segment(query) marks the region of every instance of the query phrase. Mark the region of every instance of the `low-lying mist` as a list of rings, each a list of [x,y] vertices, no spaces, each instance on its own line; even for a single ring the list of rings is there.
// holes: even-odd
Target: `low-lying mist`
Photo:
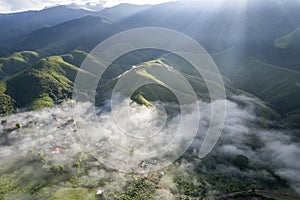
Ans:
[[[15,114],[3,118],[0,127],[0,164],[3,165],[10,161],[25,158],[33,152],[42,152],[47,159],[62,165],[76,162],[78,155],[84,152],[88,152],[103,164],[110,168],[118,169],[122,171],[144,172],[160,169],[167,166],[180,157],[183,152],[189,147],[195,151],[199,150],[210,121],[211,105],[221,103],[217,102],[207,103],[199,100],[200,122],[198,116],[199,112],[191,109],[189,113],[179,113],[171,118],[166,117],[166,111],[160,106],[155,106],[151,108],[137,104],[127,99],[122,101],[113,109],[119,113],[119,117],[114,117],[109,103],[105,106],[96,109],[88,103],[66,102],[58,106],[37,111]],[[293,136],[293,130],[275,130],[262,127],[259,122],[266,119],[258,117],[255,112],[255,105],[250,102],[249,97],[237,96],[237,100],[245,102],[243,105],[227,100],[227,112],[225,125],[220,139],[209,156],[218,157],[217,170],[236,176],[269,179],[274,179],[274,174],[287,181],[291,187],[300,193],[300,145],[299,140]],[[246,156],[249,160],[248,166],[242,169],[230,163],[238,155]],[[194,124],[199,124],[198,133],[194,140],[193,128]],[[129,114],[123,116],[124,112]],[[99,172],[93,170],[94,174]],[[175,106],[170,104],[165,106]]]

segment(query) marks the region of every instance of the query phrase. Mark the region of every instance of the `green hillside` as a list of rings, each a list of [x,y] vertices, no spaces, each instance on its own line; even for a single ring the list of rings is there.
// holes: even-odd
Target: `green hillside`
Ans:
[[[276,51],[278,52],[275,65],[279,65],[293,70],[300,71],[300,56],[299,58],[300,52],[300,28],[296,29],[290,33],[278,38],[274,41],[274,46],[276,47]]]
[[[7,77],[4,83],[6,88],[2,90],[1,103],[3,113],[7,113],[12,112],[13,108],[23,108],[38,109],[56,104],[67,98],[71,97],[73,84],[76,76],[79,71],[92,77],[93,75],[78,69],[88,53],[76,50],[66,55],[45,57],[30,65],[29,63],[33,63],[37,57],[28,55],[37,55],[36,53],[30,52],[23,52],[14,54],[8,58],[4,58],[1,60],[16,60],[27,63],[27,67],[19,72]],[[181,72],[184,78],[190,83],[198,98],[206,101],[210,101],[209,95],[205,81],[203,79],[188,62],[179,57],[172,54],[165,54],[160,58],[144,62],[142,61],[154,56],[153,52],[148,53],[142,52],[134,52],[127,55],[116,60],[105,72],[97,90],[96,104],[101,105],[111,97],[111,92],[118,80],[122,77],[124,72],[133,64],[142,62],[130,71],[134,72],[130,80],[148,79],[156,83],[144,86],[135,91],[131,91],[133,94],[132,99],[139,103],[142,98],[135,98],[138,93],[142,94],[144,104],[151,105],[150,101],[179,102],[171,91],[164,86],[167,77],[180,78],[177,71]],[[296,121],[299,113],[297,112],[298,104],[297,94],[298,90],[296,82],[298,78],[297,74],[290,74],[291,72],[287,70],[281,70],[275,67],[270,70],[268,65],[257,60],[253,59],[248,64],[231,74],[230,79],[223,77],[227,95],[229,97],[240,92],[234,88],[237,88],[249,92],[268,102],[271,107],[282,114],[286,114],[291,122]],[[262,116],[269,118],[276,118],[276,112],[264,104],[257,104],[258,110]],[[160,66],[168,70],[168,75],[161,74]],[[296,96],[292,100],[292,102],[286,103],[291,95]],[[11,65],[6,64],[6,68],[17,66],[10,62]],[[257,70],[259,70],[261,76],[257,76]],[[282,87],[285,89],[285,93],[281,92]],[[186,94],[187,99],[191,94]],[[246,76],[247,73],[247,78],[239,78]],[[178,89],[185,91],[185,88]],[[267,76],[266,73],[273,74]],[[256,81],[252,81],[254,77]]]
[[[24,35],[29,33],[37,29],[42,27],[51,26],[71,20],[92,14],[92,12],[86,10],[80,9],[72,9],[65,6],[54,6],[56,7],[51,7],[44,9],[40,11],[28,11],[16,13],[0,14],[0,27],[6,27],[1,29],[0,36],[0,43],[5,42]]]
[[[186,79],[193,89],[198,99],[209,102],[210,98],[206,84],[202,77],[197,74],[192,66],[182,59],[177,56],[167,54],[161,58],[141,63],[120,76],[114,78],[104,84],[100,84],[97,91],[101,103],[97,102],[101,105],[110,98],[111,94],[117,83],[124,75],[129,82],[124,83],[127,89],[122,92],[127,93],[133,93],[132,98],[133,100],[139,94],[148,101],[152,101],[173,102],[178,103],[178,100],[174,94],[168,89],[167,83],[173,83],[177,85],[176,81],[180,81],[180,76]],[[251,96],[251,95],[236,89],[232,86],[228,78],[224,77],[223,78],[228,99],[237,94],[243,94],[246,96]],[[276,115],[274,111],[261,102],[262,103],[256,103],[258,108],[262,111],[265,116],[272,116]],[[153,82],[153,83],[141,87],[136,91],[131,91],[130,89],[135,87],[135,83],[145,79]],[[181,84],[181,86],[177,88],[177,92],[186,91],[186,86]],[[163,73],[159,68],[166,68],[168,75]],[[187,98],[192,97],[193,94],[184,94]],[[252,95],[253,99],[258,97]],[[216,87],[220,87],[217,84]]]
[[[67,55],[44,57],[31,66],[29,65],[23,71],[7,77],[4,83],[6,87],[2,93],[1,100],[3,113],[9,113],[15,108],[23,108],[38,109],[56,104],[67,98],[71,97],[73,84],[76,76],[79,71],[92,77],[93,75],[78,69],[87,54],[87,53],[76,50]],[[160,58],[145,62],[141,62],[155,56],[155,52],[149,50],[146,52],[133,52],[116,60],[105,72],[97,90],[96,105],[102,105],[105,101],[111,97],[111,93],[117,82],[129,68],[132,64],[141,63],[135,68],[129,70],[133,72],[131,80],[148,79],[156,83],[143,86],[136,91],[131,91],[133,100],[145,104],[150,105],[152,101],[175,102],[179,101],[172,92],[163,85],[174,78],[180,80],[178,72],[180,72],[186,80],[190,83],[198,98],[210,102],[210,98],[205,81],[203,79],[188,62],[181,58],[172,54],[165,54]],[[226,77],[223,77],[226,89],[227,96],[230,97],[238,92],[232,85],[230,80]],[[273,118],[276,114],[263,104],[257,105],[263,116]],[[9,57],[23,61],[32,62],[28,57],[18,57],[18,55],[28,55],[26,54],[19,54],[15,54]],[[242,88],[242,84],[235,85],[236,87],[256,94],[256,91],[251,90],[252,86],[245,83],[250,88]],[[169,74],[161,74],[161,67],[165,68]],[[136,98],[138,93],[142,94],[142,98]],[[183,87],[177,91],[184,91],[187,89]],[[187,98],[193,94],[185,94]],[[173,77],[167,81],[166,77]],[[13,69],[16,65],[11,65]],[[294,121],[294,114],[292,118]],[[277,110],[277,107],[273,107]]]
[[[6,88],[2,102],[9,102],[8,97],[12,98],[16,108],[32,106],[34,102],[39,105],[51,105],[59,102],[65,98],[70,97],[75,76],[81,63],[87,54],[73,49],[90,50],[97,44],[112,35],[126,29],[143,25],[155,25],[173,28],[192,36],[212,52],[217,52],[213,56],[223,75],[227,94],[229,97],[240,89],[257,96],[268,103],[268,105],[287,118],[292,121],[297,121],[299,112],[298,98],[299,87],[297,74],[282,68],[299,68],[299,25],[289,23],[300,19],[298,15],[291,16],[287,24],[280,20],[273,23],[267,23],[270,18],[282,19],[283,13],[271,12],[271,16],[266,16],[264,11],[253,12],[253,7],[249,8],[248,18],[240,19],[248,33],[246,41],[234,41],[233,36],[229,40],[227,30],[223,26],[233,27],[232,20],[235,16],[230,14],[230,9],[218,10],[219,14],[213,18],[209,16],[197,17],[192,21],[192,14],[197,12],[193,6],[201,6],[196,1],[184,8],[180,6],[170,9],[169,16],[161,12],[167,8],[171,8],[173,4],[169,3],[152,7],[148,9],[139,9],[138,13],[129,9],[137,10],[129,5],[113,8],[114,12],[122,7],[132,14],[126,19],[116,22],[101,17],[91,16],[75,19],[49,27],[38,28],[27,34],[6,43],[1,44],[1,51],[12,52],[11,56],[0,59],[0,78],[5,80]],[[109,97],[109,93],[118,79],[116,78],[134,65],[152,60],[171,67],[183,73],[184,77],[189,81],[199,98],[208,101],[209,97],[205,82],[201,77],[185,60],[168,53],[151,50],[147,53],[133,52],[116,60],[105,72],[99,84],[97,99],[101,102]],[[152,85],[140,88],[145,98],[150,101],[161,99],[169,101],[174,101],[173,97],[164,87]],[[136,75],[156,81],[162,81],[152,68],[145,68]],[[119,13],[110,13],[111,8],[97,14],[106,13],[106,17]],[[179,17],[177,13],[182,10],[188,15]],[[207,21],[201,27],[195,26],[202,21]],[[275,4],[269,11],[276,10],[279,5]],[[177,2],[176,5],[186,5],[182,2]],[[295,6],[292,2],[285,7]],[[163,20],[156,20],[162,14]],[[41,58],[46,55],[59,55]],[[190,22],[190,28],[184,27]],[[60,55],[71,51],[73,53]],[[259,27],[265,26],[264,31]],[[209,26],[212,22],[216,26]],[[156,97],[155,92],[160,94]],[[255,58],[249,60],[250,56]]]
[[[256,59],[250,59],[243,68],[236,70],[236,74],[232,78],[233,82],[235,86],[241,89],[249,92],[259,97],[263,100],[269,103],[274,109],[278,111],[282,114],[286,114],[295,110],[300,107],[300,95],[299,97],[300,90],[299,83],[300,77],[300,73],[299,73],[268,64]]]
[[[133,97],[140,92],[147,100],[151,101],[174,102],[178,102],[178,101],[172,92],[168,89],[168,83],[172,83],[175,80],[174,84],[179,85],[175,82],[179,81],[181,77],[176,70],[166,64],[161,60],[159,59],[145,62],[138,65],[134,68],[128,71],[127,72],[103,85],[99,85],[98,92],[101,97],[101,94],[105,94],[112,91],[116,84],[122,76],[126,76],[126,79],[131,81],[125,84],[127,89],[122,92],[126,93],[130,93],[134,94]],[[191,86],[197,89],[196,93],[198,97],[204,100],[209,101],[209,97],[206,85],[205,85],[203,80],[200,78],[186,74],[183,76],[190,82]],[[135,83],[139,83],[140,80],[148,80],[154,82],[139,88],[138,91],[131,91],[131,88],[135,88]],[[183,88],[176,88],[178,92],[185,91],[189,90],[183,85],[180,86]],[[185,94],[187,98],[192,97],[193,94]],[[167,75],[162,73],[165,70],[160,70],[160,68],[165,68]]]
[[[46,57],[41,59],[33,65],[26,70],[16,74],[9,77],[5,80],[6,88],[4,94],[7,95],[13,99],[15,103],[14,105],[16,108],[31,107],[37,109],[47,106],[53,105],[54,103],[58,103],[62,100],[71,96],[72,90],[72,86],[78,72],[86,73],[73,64],[80,65],[86,55],[86,53],[78,51],[71,52],[73,53],[60,56],[56,56]]]
[[[0,80],[6,77],[22,71],[26,69],[36,62],[39,58],[40,57],[38,53],[37,52],[29,51],[24,51],[20,52],[17,52],[8,57],[0,58]]]
[[[293,42],[299,41],[300,29],[300,28],[299,28],[294,31],[275,40],[274,44],[277,48],[284,49],[291,47],[293,44]]]
[[[9,95],[5,94],[6,90],[7,90],[6,83],[2,82],[0,82],[0,116],[6,114],[11,114],[14,109],[14,101]]]

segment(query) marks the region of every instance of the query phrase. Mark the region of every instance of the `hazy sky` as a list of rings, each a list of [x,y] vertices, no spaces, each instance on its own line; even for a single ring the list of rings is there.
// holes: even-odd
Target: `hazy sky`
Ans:
[[[10,0],[0,0],[0,13],[6,13],[22,11],[31,10],[39,10],[49,6],[60,5],[64,4],[65,5],[74,3],[83,5],[89,2],[96,4],[103,3],[105,7],[108,7],[116,5],[120,3],[129,3],[142,5],[143,4],[158,4],[160,3],[172,1],[173,0],[62,0]]]

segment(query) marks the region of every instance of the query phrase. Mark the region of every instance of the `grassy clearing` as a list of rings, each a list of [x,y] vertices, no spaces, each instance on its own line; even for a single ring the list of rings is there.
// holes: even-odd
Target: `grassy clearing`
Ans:
[[[54,193],[54,195],[49,199],[52,200],[90,200],[97,200],[96,192],[98,192],[94,189],[78,188],[62,188],[60,189]]]

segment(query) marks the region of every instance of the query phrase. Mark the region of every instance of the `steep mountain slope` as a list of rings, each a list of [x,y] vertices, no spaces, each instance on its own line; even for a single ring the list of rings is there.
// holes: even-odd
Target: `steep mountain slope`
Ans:
[[[276,46],[278,52],[278,56],[276,58],[275,63],[276,63],[281,66],[298,71],[300,71],[300,56],[299,58],[300,52],[300,28],[297,28],[297,29],[288,34],[276,39],[274,42],[275,48]]]
[[[152,7],[149,5],[135,5],[123,3],[113,7],[104,9],[96,14],[97,16],[101,16],[106,18],[113,22],[115,22],[126,19],[127,18],[137,14],[145,11]]]
[[[0,34],[0,43],[1,43],[29,33],[39,28],[56,25],[67,21],[85,16],[92,14],[92,12],[80,9],[72,9],[65,6],[54,7],[45,9],[40,11],[30,11],[18,13],[8,14],[0,14],[0,27],[6,27],[1,29]]]
[[[246,63],[245,67],[241,69],[237,69],[237,73],[232,77],[232,80],[236,86],[239,86],[240,88],[256,95],[263,99],[265,101],[270,103],[274,108],[282,113],[287,113],[295,109],[299,108],[300,96],[299,97],[300,89],[299,85],[300,77],[300,73],[299,73],[275,66],[270,65],[256,59],[251,59]]]
[[[252,59],[248,61],[243,69],[237,69],[237,73],[232,76],[232,80],[235,86],[241,89],[249,92],[257,96],[270,105],[274,109],[281,113],[285,117],[292,123],[298,127],[297,120],[299,123],[300,115],[300,73],[295,71],[291,71],[280,67],[271,65],[255,59]]]
[[[216,54],[212,55],[217,64],[220,68],[223,74],[231,80],[234,87],[251,93],[257,96],[270,105],[274,109],[280,113],[285,117],[292,119],[291,121],[296,122],[299,116],[300,101],[299,97],[300,89],[299,85],[300,77],[300,73],[283,67],[266,63],[254,57],[248,58],[236,48]]]
[[[28,107],[34,106],[35,109],[43,107],[43,101],[53,101],[53,103],[57,103],[62,100],[71,96],[72,90],[72,86],[75,78],[78,72],[85,73],[79,70],[79,68],[72,64],[79,64],[86,55],[84,52],[75,51],[70,54],[66,55],[58,56],[54,56],[43,58],[31,67],[26,70],[22,72],[12,76],[5,80],[6,88],[5,94],[10,96],[15,102],[15,107],[19,108]]]
[[[281,67],[298,66],[297,55],[298,33],[296,29],[300,23],[300,16],[297,10],[299,3],[293,0],[283,4],[277,2],[271,5],[269,0],[265,2],[254,1],[248,2],[247,9],[243,15],[234,12],[234,7],[221,4],[211,8],[200,2],[176,2],[163,4],[155,6],[133,6],[125,4],[104,10],[96,14],[111,17],[116,17],[117,24],[100,17],[94,17],[90,16],[70,21],[51,27],[39,29],[25,36],[0,46],[3,52],[13,52],[25,50],[30,50],[38,52],[40,57],[47,55],[57,55],[70,52],[77,48],[87,52],[104,39],[123,30],[133,27],[148,26],[158,26],[172,28],[188,34],[198,40],[211,52],[219,52],[212,55],[224,76],[227,83],[233,82],[234,88],[228,83],[228,91],[235,91],[234,87],[246,91],[258,96],[269,103],[275,110],[286,116],[290,113],[298,113],[297,97],[293,103],[288,103],[288,96],[297,96],[298,89],[296,80],[298,76],[283,70],[283,72],[270,66],[266,67],[266,63]],[[100,84],[106,84],[118,75],[130,69],[132,65],[159,58],[163,54],[153,50],[150,57],[140,53],[134,53],[129,56],[122,57],[113,63],[112,67],[105,72],[104,77]],[[166,65],[177,66],[179,70],[185,73],[187,78],[196,84],[204,85],[204,81],[195,80],[193,76],[193,70],[171,55],[166,55],[161,59]],[[14,67],[2,67],[3,77],[23,70],[30,66],[21,62],[20,67],[18,63],[20,60],[13,57],[2,59],[6,66],[12,65]],[[267,79],[262,76],[254,84],[252,80],[255,74],[260,73],[261,69],[266,77],[267,70],[271,79]],[[15,79],[10,77],[10,83],[7,90],[16,98],[16,94],[9,89]],[[61,82],[71,87],[72,77],[67,77],[71,82],[65,80]],[[65,55],[65,61],[78,67],[81,64],[75,64]],[[281,95],[276,94],[284,88],[285,93]],[[127,11],[122,16],[119,11],[123,9]],[[290,10],[288,14],[279,10],[283,9]],[[30,101],[18,105],[22,106],[30,104]],[[277,57],[283,52],[287,57]],[[198,93],[205,93],[205,89],[201,89]],[[45,63],[53,62],[46,59]],[[9,68],[11,73],[6,72]]]
[[[14,74],[24,70],[36,62],[39,58],[39,54],[35,52],[31,51],[24,51],[20,52],[17,52],[8,57],[0,58],[0,80],[4,79],[6,77]]]
[[[131,99],[141,104],[148,106],[153,102],[165,102],[178,103],[178,100],[172,91],[167,87],[168,83],[175,82],[177,92],[184,91],[188,91],[185,85],[180,83],[181,79],[178,74],[178,72],[186,79],[193,89],[198,99],[207,102],[211,101],[206,84],[204,80],[187,61],[173,54],[166,53],[160,58],[137,64],[125,71],[112,70],[121,67],[117,65],[113,65],[110,71],[115,71],[114,76],[111,80],[99,85],[97,89],[96,104],[100,106],[104,105],[111,97],[112,93],[115,88],[117,83],[123,78],[131,81],[124,83],[127,86],[120,92],[125,95],[125,94],[132,93]],[[269,126],[269,122],[279,120],[281,117],[278,112],[267,105],[257,97],[241,90],[235,88],[227,77],[223,76],[223,79],[226,91],[227,98],[235,102],[242,103],[242,101],[233,97],[236,95],[245,95],[243,96],[256,100],[251,101],[255,108],[256,115],[264,119],[260,121],[260,125]],[[140,80],[148,80],[154,83],[140,87],[135,91],[131,91]],[[194,94],[187,93],[181,93],[185,95],[186,99],[194,99],[189,96]],[[168,74],[163,73],[159,68],[165,68],[168,72]],[[283,122],[278,122],[278,126],[285,123],[284,119]],[[169,87],[174,87],[174,85],[169,85]],[[182,87],[178,86],[179,83]],[[220,86],[216,85],[214,86],[218,87]]]
[[[275,39],[294,30],[300,25],[300,15],[298,11],[300,7],[299,2],[295,0],[287,1],[284,4],[278,1],[270,0],[263,1],[255,0],[242,3],[234,3],[229,0],[220,2],[216,1],[212,3],[204,1],[181,1],[163,4],[151,7],[150,9],[132,16],[120,22],[132,28],[147,26],[153,26],[164,27],[174,29],[187,34],[194,38],[207,48],[208,52],[219,52],[238,44],[242,44],[244,48],[248,51],[259,56],[271,54],[269,57],[271,58],[272,52],[268,52],[268,50],[274,49],[273,43]]]
[[[133,92],[132,98],[138,102],[137,96],[144,98],[145,101],[178,102],[173,93],[166,88],[162,86],[157,85],[165,82],[165,78],[170,76],[165,76],[159,72],[156,68],[165,68],[176,77],[178,75],[176,70],[180,71],[193,88],[198,97],[205,101],[210,101],[206,84],[199,74],[195,72],[192,66],[180,57],[168,53],[157,59],[151,60],[151,57],[159,56],[162,52],[156,55],[155,51],[151,50],[145,50],[142,52],[133,52],[118,59],[107,69],[99,83],[96,99],[96,105],[102,105],[110,98],[113,89],[120,78],[131,72],[136,75],[129,80],[144,78],[151,80],[157,83],[144,86]],[[80,51],[73,51],[72,53],[60,56],[53,56],[43,58],[23,72],[10,76],[5,81],[5,89],[2,93],[6,95],[3,101],[3,105],[7,105],[7,102],[14,102],[14,107],[19,108],[30,108],[37,109],[57,103],[61,102],[62,100],[71,96],[73,83],[77,73],[79,72],[79,66],[87,54]],[[296,111],[297,107],[297,93],[291,93],[295,90],[287,91],[286,95],[275,97],[271,86],[269,93],[259,92],[260,88],[247,83],[249,79],[243,78],[239,79],[246,81],[240,84],[237,79],[251,73],[240,69],[240,73],[230,77],[235,87],[248,91],[260,97],[268,102],[275,110],[280,111],[285,114],[288,112]],[[257,113],[267,119],[278,119],[276,112],[261,103],[256,103]],[[224,77],[225,85],[227,95],[230,99],[232,95],[241,93],[232,86],[231,82],[228,78]],[[293,103],[286,104],[286,96],[296,95]],[[297,118],[297,112],[289,117]],[[263,67],[259,66],[255,69],[260,70]],[[131,68],[132,65],[137,65],[138,67]],[[87,75],[93,77],[93,75],[87,73]],[[251,88],[257,88],[253,92]],[[262,83],[256,81],[257,85]],[[269,99],[274,100],[269,103]],[[129,89],[132,86],[127,85]],[[273,83],[274,79],[269,82]],[[265,86],[269,83],[262,84]],[[292,79],[285,79],[290,81]],[[280,89],[278,85],[275,86]],[[248,69],[254,69],[253,67]],[[149,60],[151,61],[143,62]]]
[[[80,65],[87,55],[88,54],[82,51],[75,50],[68,54],[64,54],[59,56],[42,57],[42,58],[32,56],[32,58],[28,55],[34,55],[38,56],[38,54],[33,52],[24,52],[16,53],[7,58],[2,58],[3,62],[3,77],[5,74],[5,79],[2,80],[5,87],[1,90],[3,94],[10,98],[11,98],[15,108],[38,108],[43,106],[38,106],[35,104],[43,104],[44,101],[50,102],[49,96],[52,99],[53,103],[58,103],[67,98],[71,97],[72,87],[77,73],[84,73],[92,79],[93,75],[79,69]],[[114,62],[104,74],[99,84],[103,84],[123,73],[131,66],[148,60],[162,53],[151,50],[145,50],[141,52],[133,52],[120,58]],[[2,100],[3,105],[7,105],[7,98],[5,96]],[[8,75],[9,70],[16,70],[9,74]]]
[[[8,114],[11,114],[14,110],[14,101],[10,96],[5,93],[7,88],[6,87],[6,83],[2,82],[0,82],[0,116]]]
[[[23,37],[18,38],[11,42],[2,45],[1,47],[3,52],[13,52],[26,50],[30,50],[42,52],[45,55],[49,55],[67,53],[77,48],[85,50],[89,50],[97,44],[115,33],[119,32],[121,29],[100,17],[87,16],[82,18],[66,22],[52,27],[42,28],[35,31]]]

